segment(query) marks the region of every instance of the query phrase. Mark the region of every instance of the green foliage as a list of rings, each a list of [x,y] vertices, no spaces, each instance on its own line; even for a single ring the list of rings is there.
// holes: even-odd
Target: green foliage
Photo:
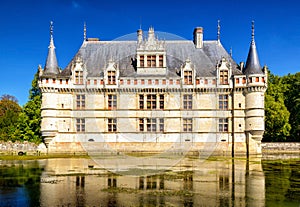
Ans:
[[[42,139],[40,130],[41,118],[41,93],[38,87],[38,71],[37,71],[32,82],[32,87],[29,92],[29,100],[24,106],[22,111],[19,116],[17,127],[14,134],[15,139],[37,143],[41,143]]]
[[[291,113],[290,117],[289,122],[290,123],[292,128],[291,131],[291,135],[289,138],[290,141],[300,141],[300,73],[297,73],[293,75],[289,74],[288,75],[283,77],[283,83],[286,85],[287,89],[284,94],[286,98],[285,99],[285,104],[290,112]]]
[[[264,136],[263,141],[300,141],[300,80],[300,72],[295,74],[289,74],[285,76],[281,77],[269,74],[269,79],[268,88],[265,97],[265,114],[266,118],[265,120],[266,130]]]
[[[0,104],[0,140],[6,141],[11,140],[13,140],[13,136],[14,132],[16,129],[16,123],[18,119],[18,117],[22,109],[21,108],[17,102],[17,100],[15,97],[8,95],[4,95],[1,97]]]
[[[286,141],[291,129],[289,122],[290,113],[287,109],[284,102],[285,98],[284,93],[286,89],[286,85],[282,83],[282,79],[278,76],[274,76],[273,74],[269,74],[269,82],[267,91],[265,95],[265,131],[263,141]]]

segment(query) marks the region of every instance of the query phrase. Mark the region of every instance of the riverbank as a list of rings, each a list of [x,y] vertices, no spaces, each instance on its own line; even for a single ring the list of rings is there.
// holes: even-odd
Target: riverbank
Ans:
[[[270,143],[262,143],[261,145],[262,149],[262,153],[265,154],[279,154],[283,153],[288,154],[288,153],[293,154],[300,154],[300,142],[272,142]]]
[[[27,142],[14,142],[16,143],[8,142],[0,142],[0,160],[24,160],[37,159],[60,158],[84,157],[83,158],[89,157],[88,153],[76,152],[60,154],[47,154],[47,150],[45,144],[38,144]],[[289,154],[293,155],[300,156],[300,142],[275,142],[271,143],[261,143],[262,151],[262,157],[268,157],[277,154]],[[139,155],[133,152],[127,154],[130,155],[134,154],[133,156],[141,156],[141,152],[139,152]],[[149,153],[144,153],[147,154]]]

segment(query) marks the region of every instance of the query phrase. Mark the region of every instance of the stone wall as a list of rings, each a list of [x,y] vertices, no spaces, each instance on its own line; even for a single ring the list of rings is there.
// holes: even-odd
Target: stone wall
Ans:
[[[46,147],[43,143],[39,145],[33,143],[27,142],[0,142],[0,154],[18,154],[18,152],[24,152],[24,153],[32,155],[38,153],[45,153],[47,152]],[[275,142],[271,143],[261,143],[262,151],[263,154],[282,153],[293,153],[300,154],[300,142]],[[224,143],[218,144],[220,145],[216,146],[215,145],[215,150],[219,152],[223,152],[223,154],[227,156],[229,155],[230,157],[230,151],[231,145],[229,146],[225,146]],[[237,153],[244,150],[245,145],[242,145],[238,147],[243,149],[236,149]],[[76,146],[81,149],[77,149],[79,154],[83,149],[80,146]],[[65,154],[66,153],[74,153],[74,151],[70,150],[66,150]],[[68,147],[64,146],[63,149],[68,149]],[[74,145],[73,147],[68,146],[73,149],[74,149]],[[115,146],[113,146],[117,148],[119,147]]]
[[[262,146],[262,150],[263,154],[268,153],[300,153],[300,142],[271,142],[269,143],[262,143],[261,146]]]
[[[39,145],[35,144],[36,143],[24,142],[4,142],[0,141],[0,154],[4,154],[15,155],[19,153],[20,152],[26,153],[28,155],[33,155],[39,153],[45,153],[46,151],[46,147],[43,143]]]

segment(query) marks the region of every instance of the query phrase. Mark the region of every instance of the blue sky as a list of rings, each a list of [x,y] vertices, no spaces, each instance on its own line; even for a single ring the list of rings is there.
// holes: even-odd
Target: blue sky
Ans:
[[[204,30],[204,39],[209,41],[217,38],[217,20],[221,20],[221,42],[228,51],[232,48],[234,60],[238,63],[246,60],[251,38],[251,21],[255,20],[255,37],[261,65],[267,65],[274,74],[281,75],[298,72],[300,67],[299,55],[300,51],[300,16],[299,12],[300,4],[297,0],[288,0],[284,1],[276,0],[259,0],[245,1],[233,0],[195,1],[188,0],[180,1],[174,0],[156,1],[158,0],[144,1],[140,0],[130,1],[112,0],[108,1],[74,0],[3,0],[0,4],[0,68],[2,76],[0,83],[0,95],[7,94],[14,95],[22,106],[28,99],[28,91],[31,86],[31,81],[40,63],[44,68],[49,42],[49,21],[54,21],[54,39],[59,66],[64,68],[76,53],[83,41],[83,23],[87,23],[87,37],[97,37],[103,40],[112,40],[126,34],[133,33],[141,26],[143,30],[148,30],[149,26],[153,26],[156,31],[172,33],[191,40],[193,29],[197,26],[202,26]]]

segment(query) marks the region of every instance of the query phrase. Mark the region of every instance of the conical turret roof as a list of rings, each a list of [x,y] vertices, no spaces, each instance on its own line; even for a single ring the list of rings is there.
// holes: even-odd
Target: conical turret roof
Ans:
[[[247,75],[250,74],[263,74],[262,68],[261,68],[259,60],[258,55],[254,38],[254,22],[252,22],[252,38],[248,55],[245,68],[243,69],[243,73]]]
[[[51,74],[55,75],[59,74],[59,69],[57,60],[56,56],[54,43],[53,36],[53,22],[50,22],[50,42],[49,46],[47,59],[45,65],[43,74],[47,75],[51,75]]]

